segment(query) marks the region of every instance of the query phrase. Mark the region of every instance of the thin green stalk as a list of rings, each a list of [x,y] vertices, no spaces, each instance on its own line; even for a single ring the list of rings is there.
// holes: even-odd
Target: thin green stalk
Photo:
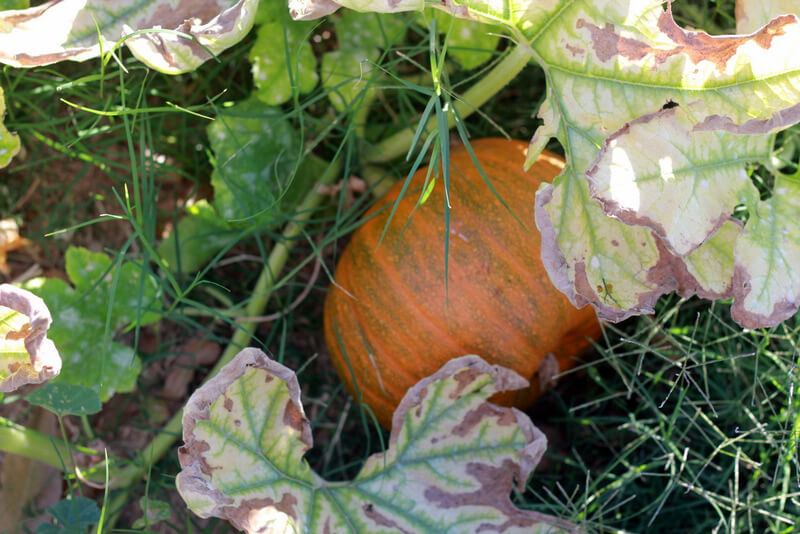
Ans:
[[[303,227],[316,207],[327,197],[317,193],[315,189],[308,194],[298,208],[296,219],[288,224],[282,233],[283,239],[275,244],[253,290],[253,297],[245,308],[244,314],[248,317],[254,317],[262,315],[271,294],[276,278],[287,262],[292,243],[301,235]],[[112,529],[134,483],[146,475],[149,465],[160,460],[173,446],[175,441],[181,436],[182,424],[182,410],[173,416],[161,432],[147,446],[140,450],[134,462],[122,469],[112,478],[111,485],[121,490],[114,496],[109,506],[112,514],[106,525],[107,529]],[[241,321],[225,351],[206,379],[206,381],[213,377],[243,348],[247,346],[258,324],[256,321]],[[339,174],[333,166],[322,179],[320,185],[331,183]]]
[[[517,76],[528,63],[530,59],[529,47],[518,45],[486,75],[457,99],[454,99],[456,113],[448,113],[448,128],[454,127],[456,115],[465,118],[481,107],[487,101],[495,95]],[[413,141],[417,126],[412,126],[397,133],[374,146],[371,150],[365,151],[364,160],[369,163],[384,163],[392,160],[407,153]],[[425,126],[425,132],[431,132],[437,128],[437,117],[432,117]]]

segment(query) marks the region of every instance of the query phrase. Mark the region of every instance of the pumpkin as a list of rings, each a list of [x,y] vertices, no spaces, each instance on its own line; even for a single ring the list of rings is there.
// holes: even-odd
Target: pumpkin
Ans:
[[[540,236],[533,224],[534,195],[541,182],[550,181],[563,169],[563,159],[545,151],[527,173],[522,171],[527,143],[502,139],[483,139],[471,142],[474,153],[491,184],[508,206],[504,207],[485,182],[465,148],[452,148],[450,162],[450,211],[448,268],[445,282],[445,201],[442,183],[438,183],[423,205],[417,205],[428,169],[416,172],[380,243],[381,236],[403,184],[398,182],[365,214],[364,221],[341,254],[324,306],[325,337],[333,365],[355,399],[371,408],[382,425],[389,429],[394,409],[410,387],[454,357],[476,353],[489,362],[511,368],[530,381],[529,389],[497,395],[491,400],[524,408],[529,406],[555,372],[572,367],[576,359],[600,334],[600,326],[591,307],[578,310],[551,284],[540,258]]]

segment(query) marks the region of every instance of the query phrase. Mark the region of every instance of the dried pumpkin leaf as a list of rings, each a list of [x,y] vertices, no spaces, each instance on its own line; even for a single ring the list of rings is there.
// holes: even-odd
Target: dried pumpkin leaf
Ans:
[[[81,61],[96,57],[112,48],[122,38],[135,57],[152,68],[172,75],[193,70],[212,57],[240,41],[247,33],[252,25],[258,4],[258,0],[204,0],[200,2],[177,2],[173,0],[144,1],[108,0],[53,0],[30,9],[0,12],[0,62],[17,67],[29,67],[50,64],[65,60]]]
[[[776,16],[784,14],[800,14],[800,2],[797,0],[736,0],[736,31],[741,34],[751,33],[757,30],[767,23]]]
[[[547,440],[521,411],[489,404],[486,400],[493,392],[524,387],[527,382],[511,370],[490,365],[474,355],[456,359],[409,390],[395,413],[388,450],[368,458],[359,475],[350,482],[328,482],[315,473],[302,457],[312,446],[311,430],[300,401],[300,389],[295,374],[256,349],[245,349],[215,377],[191,396],[183,416],[184,446],[178,451],[182,469],[177,478],[178,490],[191,509],[202,517],[223,517],[245,532],[352,532],[375,533],[406,532],[483,531],[538,533],[574,530],[576,525],[514,507],[508,496],[515,482],[520,491],[545,450]]]
[[[62,363],[58,351],[52,341],[47,336],[47,332],[52,322],[50,312],[43,300],[30,292],[8,284],[0,284],[0,392],[11,392],[25,384],[40,383],[56,376],[60,373]]]
[[[36,278],[26,283],[25,287],[45,300],[56,318],[50,333],[53,340],[58,346],[64,360],[64,369],[58,380],[68,383],[85,386],[98,392],[103,403],[116,392],[132,391],[142,365],[132,348],[112,340],[117,330],[137,324],[144,325],[152,323],[159,319],[160,299],[160,288],[154,276],[142,272],[140,267],[128,262],[114,267],[110,258],[104,253],[94,253],[79,247],[70,247],[65,254],[67,275],[75,288],[59,278]]]
[[[526,163],[531,164],[549,140],[555,136],[565,148],[567,162],[564,172],[550,184],[544,184],[537,193],[536,220],[542,235],[542,258],[555,285],[578,307],[591,302],[603,319],[620,320],[635,314],[650,313],[661,294],[692,286],[686,279],[688,255],[701,249],[729,217],[735,204],[754,195],[743,171],[745,163],[769,162],[775,132],[800,122],[800,55],[795,52],[800,38],[800,21],[793,15],[780,15],[751,35],[714,37],[700,31],[686,31],[674,22],[670,3],[659,0],[556,0],[552,1],[512,0],[490,3],[474,0],[450,0],[436,7],[462,17],[502,24],[518,42],[527,42],[533,59],[544,69],[548,84],[546,99],[538,112],[543,122],[531,141]],[[797,309],[793,295],[780,302],[775,291],[766,291],[770,296],[755,309],[753,298],[734,315],[741,324],[765,326]],[[359,10],[387,11],[420,10],[422,2],[373,0],[339,0],[338,5]],[[732,247],[736,265],[752,273],[759,269],[738,243]],[[730,285],[735,295],[744,293],[729,280],[707,280],[703,291]],[[786,280],[778,263],[763,266],[777,271],[759,274],[760,279]],[[316,1],[293,7],[300,16],[318,9]],[[774,240],[768,248],[776,252],[781,244]],[[794,200],[783,200],[781,206],[791,205]]]

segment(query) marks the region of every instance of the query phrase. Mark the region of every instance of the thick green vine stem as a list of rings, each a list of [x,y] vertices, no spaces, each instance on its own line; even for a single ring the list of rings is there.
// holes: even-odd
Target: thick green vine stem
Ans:
[[[61,440],[17,424],[4,418],[0,418],[0,450],[34,459],[58,469],[63,469],[67,464],[70,453],[67,447]]]
[[[309,193],[298,207],[296,218],[286,226],[282,234],[283,239],[275,243],[252,292],[253,296],[244,311],[244,317],[256,317],[262,315],[273,289],[276,279],[288,260],[291,245],[301,234],[304,226],[317,206],[329,196],[317,193],[316,189]],[[132,486],[147,474],[149,467],[164,456],[181,436],[182,426],[182,410],[174,415],[159,434],[145,447],[141,449],[132,463],[119,471],[111,478],[110,487],[121,489],[112,498],[109,508],[112,514],[105,526],[98,526],[98,533],[102,527],[110,531],[116,521],[118,515],[127,499]],[[258,323],[254,321],[240,321],[225,351],[205,380],[212,378],[243,348],[248,346]],[[317,185],[329,184],[340,175],[338,165],[333,163]]]
[[[519,74],[531,59],[530,48],[524,45],[517,45],[489,72],[474,85],[458,98],[454,100],[455,113],[448,113],[448,128],[454,127],[456,114],[463,119],[470,115],[502,89]],[[417,127],[410,127],[405,129],[364,151],[363,161],[374,164],[387,162],[406,154],[413,141]],[[425,132],[429,133],[437,128],[437,117],[430,118],[425,126]]]

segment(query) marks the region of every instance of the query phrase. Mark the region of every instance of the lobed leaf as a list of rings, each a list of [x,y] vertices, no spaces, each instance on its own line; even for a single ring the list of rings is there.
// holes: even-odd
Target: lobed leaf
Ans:
[[[321,162],[312,155],[301,157],[301,142],[297,132],[281,110],[267,106],[257,98],[251,97],[230,108],[222,109],[217,117],[208,128],[209,139],[214,152],[216,165],[211,180],[214,191],[214,209],[225,221],[259,225],[274,225],[283,221],[295,208],[321,174]]]
[[[266,21],[258,27],[256,40],[249,54],[256,96],[267,105],[274,106],[281,104],[292,98],[294,89],[303,94],[310,91],[317,85],[316,59],[307,37],[313,24],[279,19]]]
[[[140,267],[128,262],[116,267],[105,253],[94,253],[79,247],[70,247],[65,254],[67,274],[74,288],[61,279],[51,278],[37,278],[26,283],[25,287],[45,300],[56,318],[51,329],[51,337],[60,350],[65,363],[59,381],[84,386],[96,391],[104,403],[116,392],[132,391],[142,365],[132,348],[111,340],[116,331],[124,327],[149,324],[159,319],[160,291],[157,280],[150,274],[145,274]]]
[[[61,370],[62,362],[54,343],[47,336],[47,332],[52,322],[50,311],[44,301],[30,292],[8,284],[0,284],[0,393],[13,391],[26,384],[35,384],[56,377]]]
[[[314,472],[302,457],[312,446],[311,430],[300,401],[300,389],[295,374],[256,349],[246,349],[189,399],[183,418],[185,445],[178,450],[182,469],[177,478],[178,490],[190,508],[201,517],[220,516],[246,532],[278,531],[387,533],[392,532],[474,532],[485,531],[538,533],[574,530],[575,525],[513,506],[508,496],[515,482],[520,491],[545,450],[547,440],[521,411],[491,405],[485,400],[497,391],[525,387],[526,381],[510,370],[490,365],[474,355],[449,361],[440,371],[410,389],[395,413],[388,450],[368,458],[357,478],[348,482],[328,482]]]
[[[379,55],[379,47],[386,47],[405,30],[405,24],[396,18],[372,13],[365,14],[349,11],[340,16],[332,17],[339,49],[323,54],[321,71],[323,87],[327,90],[330,101],[338,111],[344,111],[361,92],[375,90],[369,86],[373,65]]]
[[[53,0],[32,8],[0,12],[0,62],[17,67],[29,67],[50,64],[65,60],[82,61],[99,56],[113,48],[122,39],[136,58],[153,68],[172,75],[193,70],[208,59],[240,41],[248,32],[255,16],[258,0],[203,0],[196,2],[184,2],[173,0],[144,1],[108,0]]]

